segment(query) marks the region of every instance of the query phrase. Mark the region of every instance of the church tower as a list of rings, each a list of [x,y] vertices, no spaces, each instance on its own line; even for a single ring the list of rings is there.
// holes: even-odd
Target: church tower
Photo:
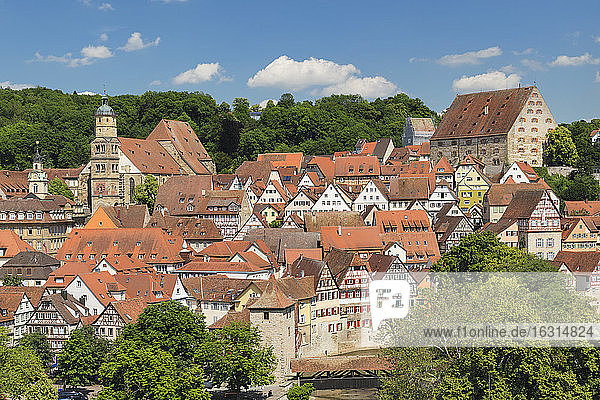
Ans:
[[[91,203],[91,211],[93,212],[100,206],[113,206],[122,202],[119,192],[119,151],[120,143],[117,137],[116,114],[108,104],[108,98],[105,93],[102,97],[102,104],[97,110],[95,114],[95,137],[91,144],[90,179]]]
[[[28,173],[28,177],[29,193],[33,193],[38,197],[44,199],[48,193],[48,180],[47,173],[43,169],[43,161],[38,148],[39,143],[40,142],[36,141],[36,153],[33,157],[33,167],[32,171]]]

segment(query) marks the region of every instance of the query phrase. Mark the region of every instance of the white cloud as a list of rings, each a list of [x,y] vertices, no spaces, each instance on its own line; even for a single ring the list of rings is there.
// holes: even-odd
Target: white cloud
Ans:
[[[516,67],[515,67],[511,64],[512,65],[507,65],[500,68],[499,70],[507,74],[510,74],[518,72]]]
[[[409,63],[415,63],[426,62],[430,60],[426,58],[412,57],[410,58],[409,59]]]
[[[173,79],[173,84],[194,84],[219,79],[219,81],[227,81],[232,79],[224,76],[224,70],[219,63],[205,63],[203,64],[198,64],[195,68],[182,72]]]
[[[345,81],[334,85],[323,88],[320,92],[322,96],[328,96],[334,94],[360,94],[362,97],[367,98],[388,97],[398,93],[399,92],[398,88],[395,84],[380,76],[372,77],[364,77],[364,78],[353,76]]]
[[[19,90],[36,87],[34,85],[28,84],[21,84],[13,83],[9,81],[3,81],[5,82],[0,82],[0,88],[9,88],[13,90]]]
[[[85,47],[81,50],[81,54],[86,58],[90,59],[97,58],[103,59],[105,58],[109,58],[113,56],[112,52],[105,46],[94,46],[90,45],[90,46]]]
[[[165,4],[174,3],[181,3],[189,1],[187,0],[151,0],[155,2],[160,2]]]
[[[148,42],[144,43],[141,36],[141,33],[137,32],[133,32],[127,41],[125,45],[119,48],[119,50],[123,50],[127,52],[135,51],[143,49],[149,47],[158,45],[160,41],[160,37],[158,37],[153,41]]]
[[[600,36],[597,36],[593,37],[593,38],[596,43],[600,43]]]
[[[600,83],[600,71],[597,71],[595,77],[595,81],[596,83]]]
[[[90,65],[98,59],[103,59],[113,57],[114,55],[107,46],[94,46],[90,45],[82,49],[81,52],[82,57],[73,57],[71,53],[66,53],[65,55],[61,56],[50,55],[44,56],[37,52],[35,54],[33,59],[27,61],[31,62],[33,61],[42,62],[54,62],[66,64],[71,67],[76,67],[84,65]]]
[[[84,91],[82,92],[77,92],[78,95],[83,95],[94,96],[99,94],[91,91]]]
[[[332,61],[313,57],[301,61],[297,61],[284,55],[273,61],[263,69],[258,71],[254,76],[248,79],[247,83],[248,87],[274,87],[289,91],[300,90],[312,87],[317,87],[311,93],[316,95],[347,94],[359,94],[367,98],[382,97],[391,95],[398,92],[397,86],[383,77],[379,76],[371,77],[362,77],[360,70],[351,64],[338,64]]]
[[[557,58],[548,64],[551,66],[579,66],[589,64],[595,65],[600,64],[600,59],[592,57],[590,53],[586,53],[580,56],[569,56],[563,55],[556,57]]]
[[[512,52],[513,54],[518,56],[529,55],[537,53],[538,52],[534,49],[532,48],[528,48],[520,52],[518,51],[514,51]]]
[[[313,86],[333,85],[345,82],[350,76],[361,73],[353,64],[341,65],[328,60],[312,58],[301,61],[297,61],[284,55],[273,61],[263,69],[258,71],[255,75],[248,80],[247,85],[250,87],[275,87],[283,89],[298,90]]]
[[[521,64],[530,69],[536,71],[542,71],[546,70],[546,68],[541,62],[531,59],[521,59]]]
[[[275,106],[278,102],[278,100],[272,99],[265,99],[259,103],[259,107],[262,109],[266,108],[267,105],[269,101],[272,101]]]
[[[488,48],[477,51],[472,51],[460,54],[454,54],[446,55],[442,57],[438,60],[438,63],[448,66],[455,66],[467,64],[477,64],[481,63],[481,59],[483,59],[502,55],[502,50],[497,46]]]
[[[162,81],[160,80],[154,80],[149,83],[150,86],[158,86],[162,84]]]
[[[500,71],[492,71],[487,73],[468,77],[464,75],[459,79],[454,80],[452,86],[455,91],[460,92],[471,92],[485,90],[494,90],[515,87],[520,83],[521,77],[515,73],[508,75]]]
[[[106,41],[108,40],[108,35],[106,33],[102,33],[100,36],[100,40],[105,42]]]
[[[106,3],[101,3],[98,9],[102,11],[114,11],[114,10],[113,6],[109,3],[104,2]]]

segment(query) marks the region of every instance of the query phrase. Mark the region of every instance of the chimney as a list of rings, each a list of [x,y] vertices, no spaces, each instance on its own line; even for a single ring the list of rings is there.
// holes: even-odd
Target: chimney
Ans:
[[[341,236],[341,225],[338,225],[337,230],[338,237],[339,236]]]
[[[67,300],[67,294],[66,290],[61,290],[61,297],[64,299],[62,300]]]

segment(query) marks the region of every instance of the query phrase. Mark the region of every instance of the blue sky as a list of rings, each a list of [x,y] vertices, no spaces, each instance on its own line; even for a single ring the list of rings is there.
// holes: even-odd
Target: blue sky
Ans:
[[[457,93],[537,83],[559,122],[600,117],[600,28],[597,19],[600,14],[600,1],[505,1],[501,3],[476,1],[309,1],[109,0],[0,0],[1,34],[0,85],[16,88],[39,85],[63,90],[100,93],[105,85],[109,94],[139,94],[149,90],[173,90],[202,91],[229,103],[236,97],[247,97],[253,105],[291,91],[298,100],[315,98],[332,93],[359,93],[368,98],[383,97],[402,91],[422,100],[437,111],[447,108]]]

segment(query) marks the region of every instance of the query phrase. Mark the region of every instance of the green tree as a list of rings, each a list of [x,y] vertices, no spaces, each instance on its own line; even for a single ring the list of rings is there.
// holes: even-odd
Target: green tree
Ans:
[[[202,371],[196,366],[180,369],[170,353],[152,345],[146,344],[141,345],[135,341],[118,339],[115,347],[100,368],[101,381],[104,387],[99,396],[99,400],[207,400],[211,397],[204,389],[202,378]]]
[[[214,384],[226,383],[229,388],[237,392],[244,388],[272,383],[274,379],[272,373],[275,367],[276,360],[271,347],[266,348],[261,345],[261,337],[257,328],[245,323],[232,323],[213,333],[209,342],[210,356],[209,368]]]
[[[2,284],[5,286],[23,286],[23,279],[21,276],[17,275],[6,275],[3,277]]]
[[[458,245],[453,247],[447,252],[442,257],[432,268],[436,271],[447,272],[487,272],[508,271],[513,272],[556,271],[555,267],[521,249],[510,247],[500,242],[496,235],[490,232],[480,232],[463,237]]]
[[[48,193],[56,195],[61,195],[68,198],[72,200],[74,199],[74,195],[64,182],[59,178],[55,178],[50,181],[48,188]]]
[[[11,348],[7,347],[7,333],[4,329],[0,334],[0,394],[7,394],[11,399],[40,400],[52,400],[57,399],[57,392],[46,375],[44,368],[41,363],[34,350],[27,347],[18,346]]]
[[[313,385],[309,383],[306,383],[302,385],[293,385],[288,391],[286,395],[288,400],[310,400],[310,397],[314,389]]]
[[[277,219],[270,222],[269,225],[272,228],[280,228],[282,226],[283,222],[282,220],[277,220]]]
[[[152,213],[154,209],[154,204],[156,199],[156,195],[158,190],[158,182],[157,178],[152,175],[147,175],[144,179],[143,183],[135,186],[134,192],[134,196],[133,200],[139,204],[145,204],[148,208],[149,212]]]
[[[546,163],[549,165],[556,165],[575,166],[579,158],[576,146],[573,142],[570,131],[566,127],[560,126],[552,130],[547,135],[547,141],[545,151]]]
[[[142,346],[150,345],[158,347],[172,355],[176,363],[184,365],[200,364],[203,362],[201,349],[202,349],[208,334],[203,316],[195,314],[185,306],[175,301],[167,301],[156,304],[150,305],[140,315],[135,324],[129,324],[124,327],[121,335],[123,339],[139,343]]]
[[[40,360],[45,367],[48,369],[53,360],[53,355],[47,338],[44,334],[39,331],[34,331],[34,332],[25,334],[18,342],[19,346],[26,347],[34,350]]]
[[[64,345],[62,352],[58,356],[58,378],[68,385],[76,387],[98,383],[98,373],[100,366],[109,350],[110,346],[108,341],[97,336],[91,326],[85,326],[73,331],[69,339]]]

